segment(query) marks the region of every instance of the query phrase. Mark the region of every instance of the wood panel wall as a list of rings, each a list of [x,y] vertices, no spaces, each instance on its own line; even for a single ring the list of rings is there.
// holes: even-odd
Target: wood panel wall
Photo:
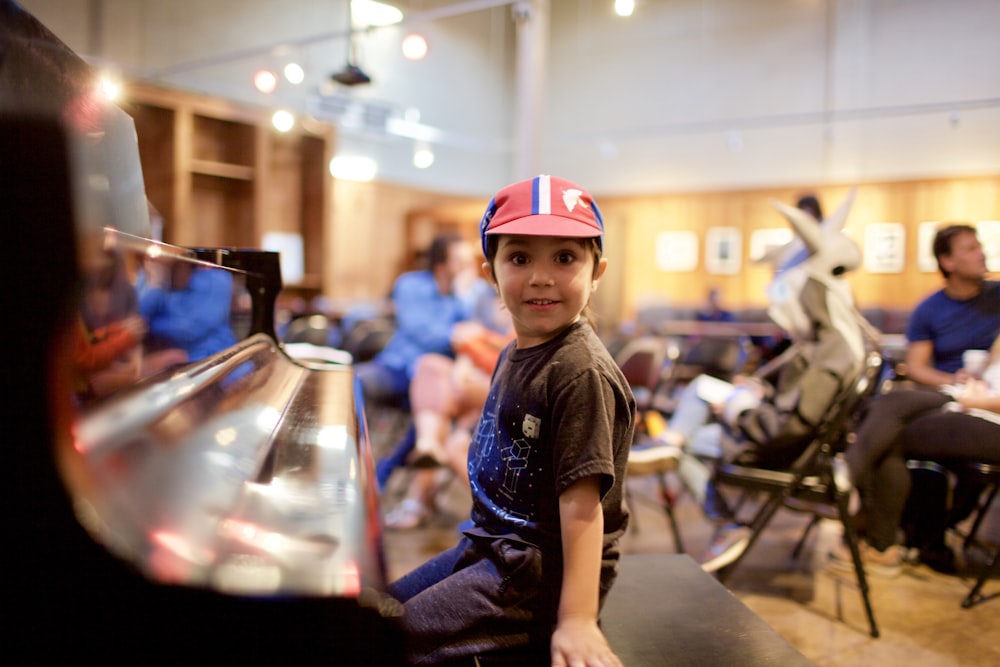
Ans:
[[[689,305],[700,303],[710,286],[721,289],[726,303],[735,309],[766,305],[765,289],[772,273],[769,267],[750,263],[749,258],[753,230],[786,227],[786,221],[769,202],[777,200],[792,204],[805,192],[815,192],[828,216],[849,196],[850,186],[752,190],[608,199],[600,203],[610,221],[624,228],[623,272],[619,318],[628,320],[641,305],[656,302]],[[847,218],[846,231],[864,250],[866,229],[871,223],[900,222],[905,228],[905,263],[900,273],[872,273],[863,266],[849,277],[859,307],[907,309],[942,283],[939,273],[917,270],[917,236],[920,223],[932,221],[972,223],[1000,219],[1000,176],[955,179],[860,184]],[[742,270],[734,275],[712,275],[705,270],[706,236],[712,227],[735,227],[742,231]],[[698,268],[690,272],[663,271],[656,263],[655,242],[660,232],[685,230],[695,233],[699,240]]]
[[[814,187],[796,187],[622,197],[603,197],[596,195],[606,222],[606,253],[610,266],[594,300],[595,309],[604,326],[615,326],[630,319],[645,305],[693,306],[701,303],[709,287],[720,288],[726,305],[735,309],[760,307],[766,304],[765,288],[771,277],[770,267],[750,264],[749,257],[752,232],[761,229],[788,227],[783,217],[771,205],[771,199],[793,204],[803,192],[816,193],[829,216],[848,195],[851,185]],[[942,283],[939,273],[917,270],[917,230],[922,222],[932,221],[973,223],[984,220],[1000,220],[1000,175],[859,184],[845,230],[864,248],[866,226],[872,223],[902,223],[905,230],[905,259],[901,273],[872,273],[863,267],[849,276],[859,306],[906,310]],[[405,245],[396,248],[398,267],[415,248],[406,248],[406,243],[423,244],[437,221],[448,227],[463,219],[471,238],[475,238],[477,221],[485,202],[445,198],[437,203],[427,198],[404,215],[404,220],[419,220],[420,234],[407,234],[406,223],[397,230]],[[735,275],[711,275],[705,270],[706,232],[713,227],[735,227],[742,231],[742,269]],[[698,268],[691,272],[663,271],[656,263],[656,238],[665,231],[690,231],[699,238]],[[391,277],[383,276],[383,284],[391,285]]]

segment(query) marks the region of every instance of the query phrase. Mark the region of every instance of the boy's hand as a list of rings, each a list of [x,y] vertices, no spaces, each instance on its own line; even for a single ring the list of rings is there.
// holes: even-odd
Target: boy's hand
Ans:
[[[614,653],[595,621],[589,618],[571,618],[562,619],[557,626],[551,640],[552,667],[621,667],[622,663]]]

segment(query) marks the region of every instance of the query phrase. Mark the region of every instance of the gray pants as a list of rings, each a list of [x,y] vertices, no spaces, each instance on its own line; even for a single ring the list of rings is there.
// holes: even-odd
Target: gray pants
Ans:
[[[488,538],[463,536],[455,547],[438,555],[391,585],[388,592],[405,606],[402,621],[406,645],[407,662],[414,665],[434,665],[476,655],[510,649],[536,647],[541,654],[547,654],[556,615],[561,574],[544,572],[540,550],[535,546],[505,537]]]

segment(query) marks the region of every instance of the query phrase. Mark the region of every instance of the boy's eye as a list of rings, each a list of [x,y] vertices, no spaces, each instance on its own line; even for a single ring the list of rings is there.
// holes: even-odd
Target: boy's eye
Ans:
[[[557,263],[566,264],[573,262],[576,259],[575,254],[567,251],[558,254],[556,258]]]
[[[509,259],[512,264],[518,265],[522,265],[528,263],[528,259],[526,255],[517,253],[511,255]]]

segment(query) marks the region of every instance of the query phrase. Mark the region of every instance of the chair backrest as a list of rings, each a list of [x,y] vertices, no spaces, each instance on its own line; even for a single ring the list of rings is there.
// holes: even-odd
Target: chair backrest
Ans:
[[[392,320],[385,318],[379,318],[357,322],[344,337],[341,348],[352,354],[355,364],[370,360],[384,348],[395,331],[395,326]]]
[[[283,338],[286,343],[309,343],[319,346],[329,346],[331,330],[336,330],[336,324],[330,321],[328,317],[322,314],[313,314],[306,316],[298,317],[290,322]]]
[[[885,365],[885,359],[879,351],[871,350],[866,357],[864,365],[854,382],[847,384],[836,400],[832,402],[829,411],[818,427],[815,436],[810,443],[789,468],[799,471],[814,467],[820,454],[831,455],[845,448],[850,434],[860,418],[861,410],[865,401],[873,396],[879,391],[881,379]]]
[[[728,379],[740,370],[747,357],[747,338],[738,336],[699,336],[689,340],[686,348],[680,356],[678,363],[683,365],[698,367],[699,371],[723,379]]]
[[[672,342],[667,338],[651,335],[632,339],[624,344],[615,357],[616,361],[633,391],[639,404],[646,401],[656,389],[660,382],[665,364],[669,358]]]

